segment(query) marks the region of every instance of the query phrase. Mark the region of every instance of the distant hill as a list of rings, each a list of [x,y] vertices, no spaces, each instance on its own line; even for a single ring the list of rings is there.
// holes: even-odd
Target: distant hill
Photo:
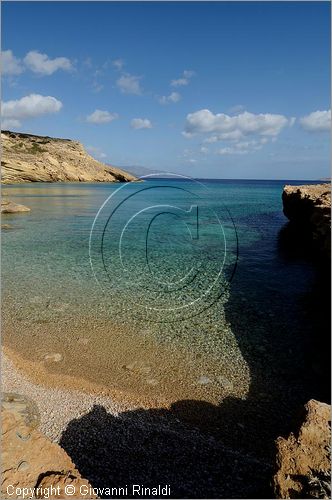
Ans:
[[[62,139],[8,131],[1,131],[2,151],[1,167],[3,184],[31,182],[124,182],[137,180],[135,176],[121,169],[101,163],[88,154],[80,142],[67,139]]]
[[[151,169],[146,167],[140,166],[126,166],[122,167],[118,167],[124,170],[137,177],[145,176],[148,175],[156,173],[158,174],[162,173],[162,172],[155,169]]]
[[[162,176],[167,177],[167,173],[163,171],[155,169],[151,169],[146,167],[140,166],[126,166],[124,167],[120,167],[124,170],[131,173],[133,175],[137,177],[148,176],[146,175],[156,174],[160,174],[160,176]]]

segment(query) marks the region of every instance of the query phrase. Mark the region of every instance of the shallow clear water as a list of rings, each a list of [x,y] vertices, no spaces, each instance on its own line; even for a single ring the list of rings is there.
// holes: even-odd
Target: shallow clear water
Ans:
[[[276,384],[282,393],[286,385],[277,378],[291,371],[293,383],[287,385],[288,397],[300,388],[305,354],[298,347],[300,338],[309,327],[305,320],[301,298],[311,283],[313,272],[309,262],[287,259],[281,247],[279,233],[287,221],[282,212],[281,192],[285,181],[191,181],[157,178],[143,183],[121,184],[29,184],[4,187],[4,192],[11,200],[31,207],[30,214],[3,215],[2,223],[12,225],[2,234],[2,256],[4,340],[28,359],[43,362],[51,372],[82,377],[103,385],[136,394],[170,399],[195,398],[218,401],[230,395],[240,398],[249,397],[253,390],[266,396],[271,386]],[[61,361],[52,363],[44,361],[52,353],[61,353]]]

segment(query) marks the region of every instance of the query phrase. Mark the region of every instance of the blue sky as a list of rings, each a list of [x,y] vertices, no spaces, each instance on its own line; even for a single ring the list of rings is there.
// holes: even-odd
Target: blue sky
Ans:
[[[139,2],[2,2],[3,127],[26,132],[80,140],[95,157],[115,165],[139,165],[160,170],[178,172],[196,177],[315,179],[329,176],[330,72],[330,2]]]

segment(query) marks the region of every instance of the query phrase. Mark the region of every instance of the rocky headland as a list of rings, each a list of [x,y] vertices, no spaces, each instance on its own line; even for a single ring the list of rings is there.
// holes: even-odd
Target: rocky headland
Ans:
[[[289,185],[285,186],[282,193],[283,209],[285,216],[289,219],[291,224],[300,232],[306,232],[311,235],[315,247],[323,254],[329,257],[331,250],[331,243],[330,238],[331,232],[331,186],[328,182],[323,184],[295,186]]]
[[[2,153],[1,165],[2,175],[2,183],[6,184],[30,182],[124,182],[138,180],[135,176],[118,168],[106,165],[96,160],[87,153],[80,142],[71,140],[47,137],[8,131],[1,131]]]

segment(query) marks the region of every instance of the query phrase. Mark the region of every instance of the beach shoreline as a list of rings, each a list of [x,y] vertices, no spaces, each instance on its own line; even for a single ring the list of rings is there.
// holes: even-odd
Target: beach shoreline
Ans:
[[[1,366],[2,380],[2,391],[8,393],[15,393],[22,394],[33,400],[37,405],[41,414],[40,430],[52,440],[57,442],[66,426],[73,418],[78,418],[88,412],[94,404],[102,405],[112,414],[117,415],[121,412],[133,410],[139,408],[145,409],[158,407],[167,408],[170,404],[160,398],[147,397],[143,395],[139,398],[135,395],[99,385],[81,378],[60,374],[53,374],[46,369],[42,362],[36,362],[24,359],[10,348],[2,346]]]
[[[2,379],[2,391],[8,393],[16,393],[21,394],[31,399],[37,404],[40,414],[40,430],[53,441],[58,442],[65,427],[74,418],[78,418],[88,411],[95,404],[101,404],[115,414],[135,406],[133,403],[117,400],[104,393],[101,387],[98,394],[97,386],[90,385],[85,381],[80,381],[73,378],[69,381],[70,377],[62,376],[56,376],[57,380],[50,374],[48,387],[38,381],[38,375],[42,369],[35,363],[30,364],[9,349],[3,347],[1,363]]]

